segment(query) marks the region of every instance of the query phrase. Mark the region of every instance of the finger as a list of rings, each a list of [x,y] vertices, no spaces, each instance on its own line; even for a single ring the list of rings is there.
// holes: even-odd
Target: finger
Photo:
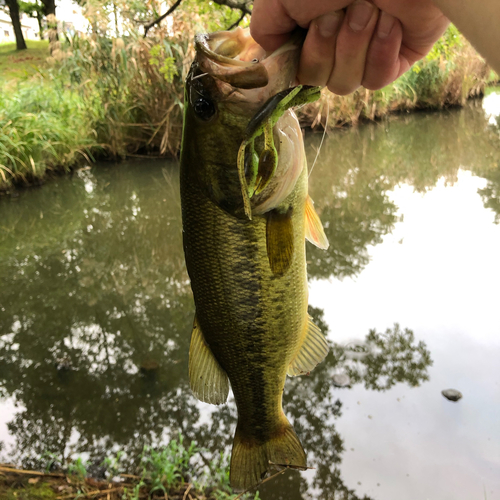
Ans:
[[[377,90],[391,83],[410,67],[407,60],[400,55],[403,32],[402,27],[399,21],[391,15],[381,11],[376,30],[369,47],[366,59],[364,78],[361,83],[366,88],[372,90]]]
[[[289,38],[289,34],[297,25],[303,28],[308,28],[312,20],[329,12],[342,9],[351,3],[353,0],[308,0],[306,6],[304,0],[254,0],[250,29],[252,37],[262,46],[267,50],[275,50],[280,46]]]
[[[297,78],[301,84],[323,86],[327,84],[335,62],[336,39],[344,18],[344,12],[341,10],[325,14],[312,21],[310,26],[302,49],[301,56]]]
[[[275,50],[288,40],[290,32],[298,25],[288,14],[284,8],[280,0],[255,0],[252,13],[250,27],[251,36],[266,50],[271,51]]]
[[[361,84],[363,78],[367,51],[377,22],[379,11],[373,4],[365,0],[357,0],[347,8],[346,16],[337,38],[335,64],[327,85],[330,91],[340,95],[346,95],[356,90]]]
[[[403,38],[401,50],[401,54],[412,64],[426,56],[440,36],[444,33],[449,24],[449,20],[439,12],[420,21],[419,25],[416,27],[405,21],[400,17],[403,27]]]

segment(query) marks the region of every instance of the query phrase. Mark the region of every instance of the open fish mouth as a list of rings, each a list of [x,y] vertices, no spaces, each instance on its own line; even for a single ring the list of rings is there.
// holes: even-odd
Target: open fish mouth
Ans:
[[[292,86],[296,79],[300,52],[304,39],[304,30],[296,31],[287,43],[271,53],[267,52],[254,41],[248,29],[237,28],[237,30],[197,35],[195,39],[196,57],[186,82],[186,95],[200,131],[206,127],[221,134],[221,140],[230,131],[230,138],[242,137],[236,157],[229,162],[230,168],[221,170],[220,177],[216,175],[206,179],[206,186],[210,186],[212,199],[229,213],[239,218],[251,219],[253,215],[262,215],[281,203],[292,192],[305,164],[305,160],[301,130],[293,108],[318,99],[321,91],[318,87]],[[217,169],[220,162],[220,157],[213,162],[213,170]]]
[[[262,61],[266,56],[265,52],[251,37],[248,31],[239,28],[233,32],[219,32],[211,34],[197,35],[195,41],[200,69],[214,77],[237,88],[246,89],[260,88],[266,86],[269,80],[268,72]]]
[[[234,101],[244,100],[247,104],[259,105],[264,103],[269,97],[293,84],[297,72],[299,56],[304,37],[303,32],[297,31],[288,42],[272,53],[267,52],[254,41],[250,34],[249,29],[238,28],[232,31],[227,31],[196,35],[195,44],[200,75],[207,74],[213,77],[217,82],[217,86],[223,100],[228,99]]]

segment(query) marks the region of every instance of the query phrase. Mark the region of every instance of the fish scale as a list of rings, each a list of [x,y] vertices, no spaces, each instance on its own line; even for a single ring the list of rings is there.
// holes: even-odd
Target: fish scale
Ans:
[[[238,220],[224,212],[203,195],[202,191],[196,188],[196,182],[181,178],[183,197],[183,212],[184,244],[187,249],[186,258],[195,299],[198,320],[206,339],[226,373],[237,372],[230,379],[238,408],[244,408],[248,390],[253,384],[251,370],[245,370],[245,364],[241,358],[251,362],[256,354],[262,356],[266,378],[272,380],[271,389],[280,398],[273,402],[280,412],[281,390],[273,379],[285,379],[287,368],[303,330],[307,307],[307,283],[305,279],[305,249],[303,223],[297,219],[297,250],[290,272],[282,278],[275,278],[270,270],[265,244],[266,221],[263,216],[251,221]],[[304,203],[306,194],[303,188],[300,197],[294,192],[292,196],[299,203]],[[242,241],[250,242],[242,253]],[[262,417],[253,414],[250,420],[257,421]]]

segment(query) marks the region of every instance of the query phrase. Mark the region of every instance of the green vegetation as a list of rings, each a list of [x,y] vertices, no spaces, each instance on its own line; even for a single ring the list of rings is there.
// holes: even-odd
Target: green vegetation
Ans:
[[[174,12],[174,22],[170,27],[165,23],[153,26],[144,38],[144,29],[139,27],[158,15],[140,2],[131,6],[117,4],[123,18],[122,29],[126,36],[112,37],[115,27],[114,14],[107,8],[100,8],[100,0],[87,3],[86,15],[92,26],[92,36],[62,37],[62,41],[53,42],[49,50],[47,42],[28,42],[29,50],[16,53],[13,44],[0,45],[0,69],[9,85],[3,85],[0,90],[0,191],[8,189],[15,184],[31,183],[43,177],[47,171],[68,171],[80,161],[89,161],[98,156],[113,159],[135,156],[175,156],[179,152],[182,126],[183,84],[193,56],[193,35],[197,32],[231,26],[242,16],[240,11],[197,0],[185,0]],[[486,84],[497,78],[455,28],[451,27],[429,55],[393,84],[376,92],[361,90],[347,97],[334,96],[325,92],[321,100],[300,110],[299,117],[303,125],[311,127],[354,124],[364,119],[375,120],[395,111],[418,109],[437,109],[454,105],[463,105],[466,99],[483,94]],[[248,16],[242,19],[242,24],[248,23]]]
[[[68,466],[68,475],[73,476],[78,480],[83,481],[87,474],[87,463],[83,461],[82,457],[78,457],[75,461],[71,462]]]
[[[47,170],[62,169],[67,170],[81,158],[92,160],[91,150],[98,147],[94,131],[83,99],[78,94],[69,91],[57,84],[52,84],[41,78],[20,84],[14,93],[0,92],[0,184],[9,185],[12,180],[18,180],[27,183],[43,177]]]
[[[56,500],[57,495],[48,483],[40,483],[30,484],[27,479],[21,482],[22,487],[10,488],[5,488],[6,481],[4,479],[4,486],[0,479],[0,494],[4,496],[0,497],[4,500]]]
[[[88,116],[96,132],[98,142],[104,146],[106,154],[113,158],[124,157],[138,152],[149,153],[158,151],[162,154],[175,154],[179,148],[182,123],[182,102],[183,82],[191,57],[188,38],[167,38],[165,33],[155,38],[143,38],[138,33],[126,39],[90,38],[73,37],[63,46],[57,46],[52,55],[53,72],[83,99]]]
[[[142,472],[140,481],[136,486],[135,491],[139,491],[141,487],[147,486],[146,482],[149,478],[150,484],[148,488],[150,494],[159,491],[166,493],[168,488],[171,488],[183,479],[188,472],[190,467],[189,464],[191,459],[198,450],[192,441],[188,448],[184,447],[182,435],[179,435],[179,442],[175,440],[170,441],[169,445],[161,450],[155,450],[150,447],[145,447],[142,454],[141,459]]]
[[[167,446],[157,449],[145,446],[140,459],[140,475],[124,474],[120,473],[123,451],[105,458],[99,467],[106,477],[100,480],[89,477],[88,470],[91,466],[80,457],[68,463],[61,472],[53,470],[58,461],[52,453],[45,454],[43,458],[48,459],[45,474],[41,474],[35,471],[18,470],[11,467],[0,467],[4,476],[0,478],[0,497],[9,500],[52,500],[60,497],[62,490],[67,500],[88,497],[108,493],[111,500],[135,500],[161,498],[186,498],[188,493],[198,500],[233,500],[237,496],[229,487],[229,465],[227,456],[221,454],[220,459],[210,462],[209,467],[201,465],[203,456],[193,441],[186,448],[182,434],[177,440],[171,440]],[[258,494],[246,494],[238,496],[244,500],[258,499]]]
[[[26,78],[35,74],[44,69],[47,65],[47,58],[49,55],[49,42],[44,40],[40,41],[27,40],[28,49],[21,52],[16,51],[16,46],[15,42],[0,43],[0,84],[3,85],[15,79]]]

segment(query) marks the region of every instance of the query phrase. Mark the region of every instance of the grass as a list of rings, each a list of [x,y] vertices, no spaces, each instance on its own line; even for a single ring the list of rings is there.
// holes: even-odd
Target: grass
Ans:
[[[26,481],[21,481],[22,487],[13,489],[9,488],[2,488],[2,484],[0,481],[0,492],[2,500],[54,500],[58,497],[49,484],[45,483],[36,484],[31,484]]]
[[[89,117],[85,103],[77,93],[72,92],[56,82],[51,83],[41,79],[19,84],[15,91],[0,90],[0,190],[9,188],[15,181],[27,184],[42,178],[51,170],[68,170],[82,159],[91,160],[92,150],[98,148],[92,121]]]
[[[186,445],[181,434],[178,439],[171,440],[167,446],[159,449],[145,447],[140,458],[139,475],[120,473],[120,465],[123,455],[120,451],[116,456],[109,456],[100,465],[106,469],[106,480],[98,480],[87,477],[88,463],[79,458],[70,462],[59,472],[48,472],[27,471],[0,465],[0,498],[8,500],[53,500],[63,498],[68,500],[94,497],[104,495],[111,500],[138,500],[159,498],[177,500],[189,498],[193,500],[235,500],[237,495],[229,488],[229,469],[227,456],[221,455],[220,460],[212,462],[208,468],[196,464],[202,462],[200,451],[193,441]],[[44,456],[48,461],[47,468],[56,461],[53,454],[48,453]],[[259,493],[238,496],[244,500],[257,499]]]
[[[146,39],[137,32],[124,39],[112,39],[104,37],[76,37],[52,44],[47,67],[43,73],[8,89],[0,87],[0,191],[6,191],[16,184],[28,184],[44,177],[48,171],[67,171],[84,158],[90,160],[96,153],[115,159],[137,154],[175,155],[179,151],[182,130],[183,84],[193,54],[192,43],[194,35],[192,24],[189,19],[183,24],[178,22],[179,32],[174,36],[166,31],[157,30],[157,34]]]
[[[46,40],[37,41],[27,40],[28,49],[23,51],[17,51],[15,42],[0,43],[0,82],[11,82],[14,80],[22,78],[28,78],[33,75],[46,68],[49,55],[49,42]]]
[[[191,35],[179,34],[176,38],[161,31],[158,36],[145,39],[137,33],[125,39],[117,39],[74,37],[64,46],[53,51],[54,69],[62,79],[82,96],[93,120],[99,143],[106,145],[106,153],[113,158],[120,158],[138,153],[145,154],[153,152],[157,153],[175,155],[181,145],[183,84],[191,59]]]

